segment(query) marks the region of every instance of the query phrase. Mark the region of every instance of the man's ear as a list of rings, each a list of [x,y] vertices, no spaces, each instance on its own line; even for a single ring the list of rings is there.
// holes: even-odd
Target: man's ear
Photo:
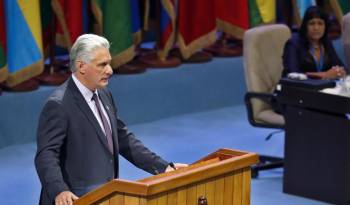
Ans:
[[[86,70],[86,66],[84,65],[86,65],[83,61],[79,60],[76,60],[75,65],[76,67],[78,72],[82,74],[85,74]]]

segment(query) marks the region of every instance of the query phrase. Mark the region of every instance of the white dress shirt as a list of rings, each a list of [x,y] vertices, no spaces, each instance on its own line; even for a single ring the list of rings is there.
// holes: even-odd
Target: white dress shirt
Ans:
[[[105,132],[101,118],[99,115],[95,102],[92,98],[93,94],[94,93],[90,90],[79,81],[73,73],[72,76],[74,82],[83,96],[85,100],[89,106],[98,122],[104,134],[106,134]],[[103,114],[106,118],[108,122],[110,128],[112,131],[111,127],[110,120],[106,111],[99,97],[97,90],[95,92],[98,97],[98,100],[100,103]]]

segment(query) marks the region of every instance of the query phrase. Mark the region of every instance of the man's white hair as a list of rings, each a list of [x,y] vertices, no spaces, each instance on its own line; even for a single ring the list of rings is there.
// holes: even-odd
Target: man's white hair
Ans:
[[[89,62],[91,61],[93,56],[92,55],[94,51],[98,48],[104,48],[108,49],[110,48],[110,44],[106,38],[93,34],[84,34],[80,36],[79,36],[73,45],[70,51],[70,68],[72,72],[76,71],[75,63],[77,59],[81,60],[85,62]]]

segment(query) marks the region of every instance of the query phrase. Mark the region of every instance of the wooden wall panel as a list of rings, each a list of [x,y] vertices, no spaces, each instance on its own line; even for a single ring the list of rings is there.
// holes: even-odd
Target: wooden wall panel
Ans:
[[[178,195],[177,194],[177,190],[173,191],[168,192],[168,196],[167,205],[177,205],[177,199]]]
[[[241,205],[242,203],[242,171],[240,170],[234,172],[233,181],[233,205]]]
[[[196,185],[189,185],[191,186],[187,186],[187,194],[186,199],[187,197],[186,201],[186,205],[197,205],[196,201],[197,197],[197,189]]]
[[[157,197],[155,196],[153,197],[151,197],[147,199],[147,205],[157,205]]]
[[[205,182],[202,182],[198,184],[197,183],[197,188],[196,188],[197,190],[196,197],[195,201],[197,205],[198,204],[197,201],[198,203],[198,198],[202,196],[205,197],[206,197],[206,187],[205,183],[207,182],[203,181]]]
[[[221,177],[219,178],[215,181],[215,205],[223,205],[224,201],[224,178]]]
[[[124,195],[122,194],[117,194],[113,196],[110,200],[110,205],[124,205]]]
[[[133,196],[125,195],[124,198],[124,205],[139,205],[139,197],[135,196]]]
[[[245,205],[249,205],[250,203],[251,184],[251,169],[250,167],[243,169],[243,178],[242,197],[242,204]]]
[[[140,205],[147,205],[147,201],[146,198],[140,198]]]
[[[208,204],[208,205],[216,203],[215,202],[215,179],[210,179],[212,180],[208,180],[205,185],[206,192],[206,196]]]
[[[178,189],[177,194],[177,205],[186,205],[187,201],[187,194],[186,187]]]
[[[157,205],[167,205],[168,197],[166,193],[164,194],[163,194],[159,196],[157,201]]]
[[[234,186],[233,179],[233,174],[229,174],[224,177],[224,205],[232,205],[233,203],[233,184]]]

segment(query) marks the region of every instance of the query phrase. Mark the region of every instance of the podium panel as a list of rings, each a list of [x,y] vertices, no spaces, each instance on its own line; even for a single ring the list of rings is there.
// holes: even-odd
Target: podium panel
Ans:
[[[342,204],[346,205],[350,204],[350,123],[345,114],[349,111],[350,99],[344,97],[322,93],[314,91],[290,87],[283,87],[281,95],[281,102],[286,105],[284,116],[286,121],[285,134],[285,146],[283,191],[287,193],[315,199],[335,204]]]
[[[90,204],[97,205],[199,205],[225,205],[237,205],[250,205],[250,190],[251,170],[250,165],[254,164],[258,162],[258,157],[255,153],[251,153],[227,149],[221,149],[192,164],[188,167],[150,177],[133,182],[119,179],[116,179],[83,196],[78,200],[74,202],[74,205]]]

